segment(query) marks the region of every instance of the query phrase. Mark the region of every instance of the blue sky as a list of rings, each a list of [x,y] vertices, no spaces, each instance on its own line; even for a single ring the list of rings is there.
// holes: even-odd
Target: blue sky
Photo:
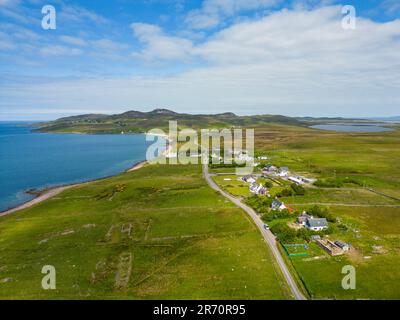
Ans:
[[[54,0],[0,0],[0,120],[53,119],[62,116],[92,112],[117,113],[132,109],[147,111],[162,107],[181,112],[197,113],[234,112],[238,114],[279,114],[301,116],[391,116],[400,115],[400,0],[368,0],[346,1],[322,0],[292,1],[274,0],[114,0],[81,1]],[[42,15],[41,10],[44,5],[53,5],[56,10],[56,30],[43,30],[41,26]],[[356,28],[351,30],[342,29],[342,5],[353,5],[356,10]]]

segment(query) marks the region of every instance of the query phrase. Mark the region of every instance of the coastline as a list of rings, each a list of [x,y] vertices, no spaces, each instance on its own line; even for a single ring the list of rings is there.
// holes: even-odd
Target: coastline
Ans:
[[[37,196],[30,200],[16,206],[12,208],[7,209],[3,211],[0,211],[0,217],[6,216],[8,215],[27,208],[51,198],[70,188],[83,185],[113,177],[120,174],[134,171],[138,170],[144,166],[148,161],[144,160],[135,163],[132,167],[122,172],[112,175],[96,179],[70,184],[55,186],[44,190],[37,195]]]

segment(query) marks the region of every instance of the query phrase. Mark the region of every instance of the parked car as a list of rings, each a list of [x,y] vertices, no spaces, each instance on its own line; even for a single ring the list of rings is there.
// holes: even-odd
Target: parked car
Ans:
[[[269,228],[268,224],[264,224],[264,228],[265,230],[269,230]]]

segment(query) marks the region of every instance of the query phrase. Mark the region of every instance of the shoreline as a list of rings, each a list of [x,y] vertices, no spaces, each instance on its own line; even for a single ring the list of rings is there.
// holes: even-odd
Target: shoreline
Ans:
[[[0,212],[0,218],[24,209],[31,207],[36,204],[40,203],[57,195],[64,191],[73,187],[80,186],[95,182],[116,176],[120,174],[125,173],[132,172],[140,169],[147,163],[146,159],[141,161],[137,162],[131,167],[126,170],[116,174],[108,176],[90,180],[76,183],[54,186],[54,187],[47,188],[41,191],[32,199],[13,207]]]

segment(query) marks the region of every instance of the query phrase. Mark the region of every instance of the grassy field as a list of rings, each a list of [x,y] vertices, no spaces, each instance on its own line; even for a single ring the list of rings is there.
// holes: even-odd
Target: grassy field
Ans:
[[[0,299],[67,299],[167,299],[290,299],[287,287],[259,233],[246,214],[209,188],[201,176],[200,166],[148,166],[139,170],[64,191],[60,195],[26,210],[0,218]],[[45,291],[41,287],[43,265],[54,265],[57,273],[57,289]]]
[[[256,148],[261,151],[266,152],[270,158],[272,163],[278,166],[288,166],[291,170],[317,178],[341,179],[346,178],[353,179],[364,185],[400,198],[400,130],[380,133],[341,133],[310,129],[301,127],[276,125],[263,129],[256,130]]]
[[[256,134],[257,149],[267,153],[274,165],[281,166],[288,166],[292,171],[320,179],[329,179],[346,182],[350,180],[356,183],[345,183],[339,188],[308,188],[305,196],[296,196],[281,199],[297,210],[306,210],[313,203],[318,203],[327,208],[348,227],[347,231],[336,230],[330,237],[333,241],[338,239],[350,243],[353,248],[349,254],[337,257],[331,257],[315,244],[311,244],[310,257],[290,257],[293,265],[313,298],[324,299],[400,299],[400,291],[397,284],[400,280],[400,270],[398,266],[400,262],[400,202],[390,198],[365,190],[364,186],[391,196],[400,197],[400,131],[380,133],[339,133],[276,125],[265,129],[258,130]],[[341,288],[342,267],[349,264],[356,268],[357,286],[356,290],[345,290]]]

